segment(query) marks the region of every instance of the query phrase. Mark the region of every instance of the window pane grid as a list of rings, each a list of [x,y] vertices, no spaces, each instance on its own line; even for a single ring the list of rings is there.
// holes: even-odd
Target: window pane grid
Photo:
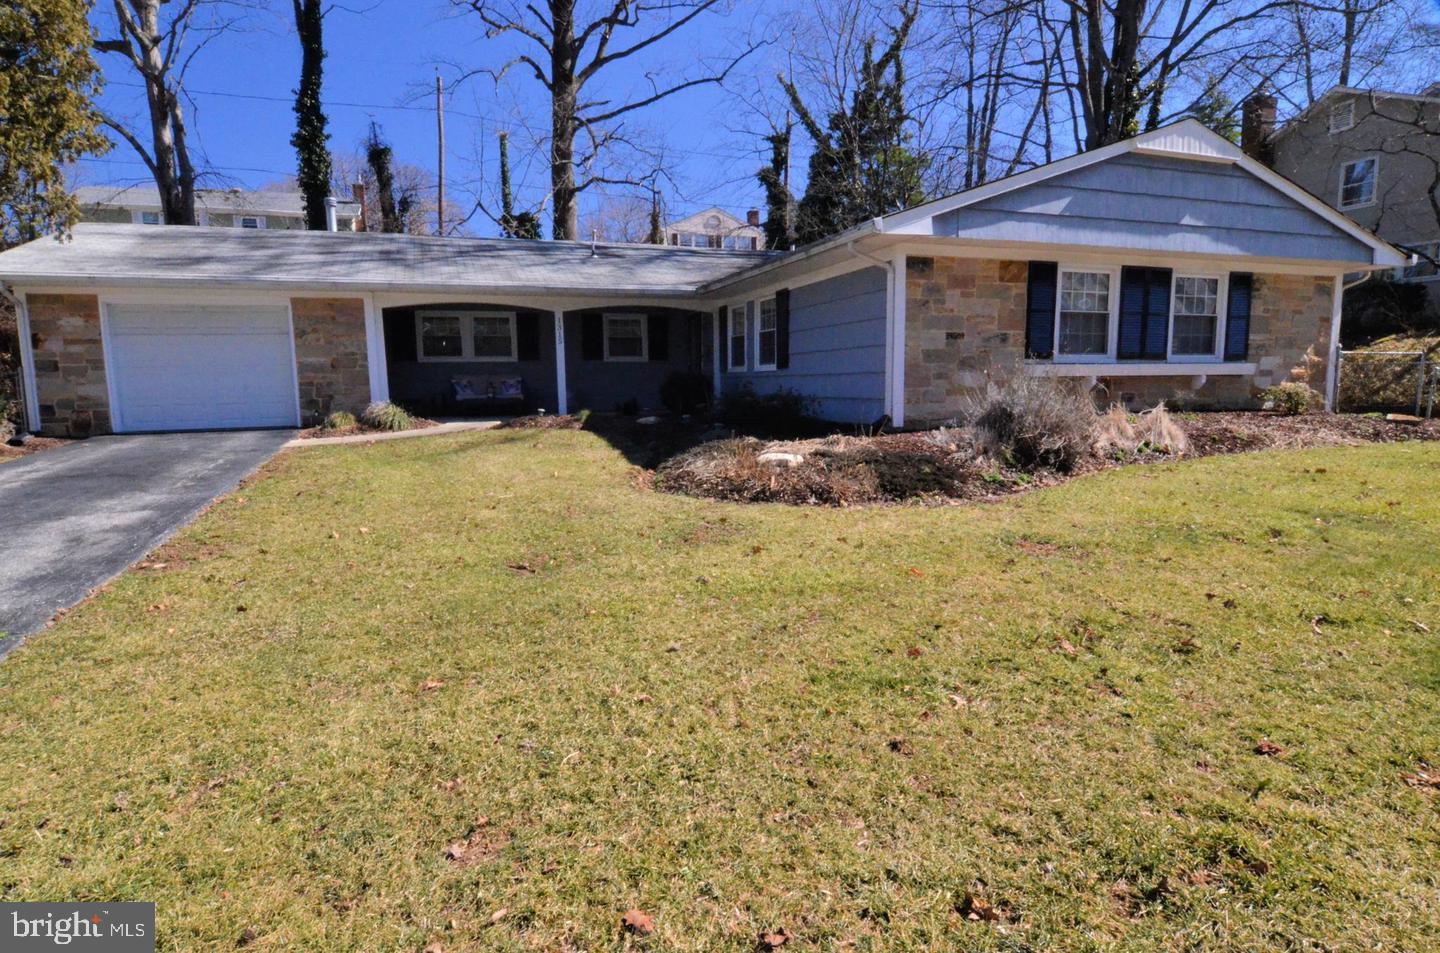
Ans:
[[[1108,351],[1108,336],[1110,308],[1110,274],[1101,272],[1061,272],[1058,353],[1069,355],[1105,355]]]
[[[1211,355],[1215,352],[1218,317],[1218,278],[1177,277],[1175,285],[1174,310],[1174,334],[1171,353],[1178,355]]]
[[[623,358],[638,359],[644,357],[644,331],[641,318],[637,316],[607,316],[605,323],[607,354],[610,359]]]
[[[506,316],[478,316],[473,319],[473,347],[475,357],[491,357],[508,358],[512,357],[511,319]]]
[[[423,319],[422,328],[422,352],[425,357],[458,357],[462,355],[462,339],[459,317],[431,316]]]
[[[1343,166],[1341,196],[1341,204],[1345,207],[1366,204],[1373,201],[1375,188],[1375,175],[1376,161],[1372,158],[1349,163]]]
[[[768,299],[761,302],[759,308],[757,331],[757,363],[762,366],[775,366],[777,358],[777,313],[775,299]]]

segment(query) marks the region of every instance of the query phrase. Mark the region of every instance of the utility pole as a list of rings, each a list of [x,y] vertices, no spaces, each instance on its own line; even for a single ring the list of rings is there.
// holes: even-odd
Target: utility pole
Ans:
[[[437,223],[437,234],[443,237],[445,233],[445,137],[443,103],[443,84],[437,70],[435,79],[436,87],[436,101],[438,144],[438,156]]]

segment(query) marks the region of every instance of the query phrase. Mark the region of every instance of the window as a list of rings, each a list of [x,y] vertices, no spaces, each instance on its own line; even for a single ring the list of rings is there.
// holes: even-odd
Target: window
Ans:
[[[236,222],[237,226],[243,229],[264,229],[266,226],[266,219],[262,216],[240,216]]]
[[[1216,277],[1176,276],[1174,285],[1171,354],[1175,356],[1200,356],[1213,357],[1216,353],[1216,347],[1219,316],[1220,280]]]
[[[1378,173],[1378,158],[1373,156],[1347,163],[1342,167],[1341,174],[1339,205],[1341,209],[1355,208],[1370,205],[1375,201],[1376,184]]]
[[[1108,354],[1111,305],[1111,274],[1107,272],[1062,271],[1058,304],[1057,339],[1057,355],[1066,356],[1086,355],[1091,356]]]
[[[648,351],[647,319],[645,315],[631,314],[604,314],[604,360],[609,361],[643,361],[647,359]]]
[[[1348,130],[1354,126],[1354,100],[1332,105],[1329,116],[1329,133],[1334,134]]]
[[[498,312],[467,313],[457,312],[419,312],[417,316],[417,354],[420,361],[513,361],[517,359],[516,320],[514,313]]]
[[[778,330],[776,300],[772,298],[760,301],[756,325],[756,369],[775,369],[777,361],[777,346]]]
[[[133,215],[133,220],[136,224],[153,225],[158,225],[162,224],[161,213],[154,211],[136,211]]]
[[[746,363],[747,305],[743,302],[730,307],[728,320],[729,330],[729,369],[734,370],[745,370]]]

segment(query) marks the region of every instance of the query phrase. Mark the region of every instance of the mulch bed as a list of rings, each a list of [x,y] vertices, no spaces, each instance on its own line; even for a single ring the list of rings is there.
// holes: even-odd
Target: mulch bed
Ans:
[[[6,443],[0,443],[0,463],[52,449],[60,447],[72,442],[70,439],[32,436],[21,446],[17,447],[11,446]]]
[[[358,423],[354,427],[327,429],[323,427],[314,427],[301,430],[297,436],[301,439],[326,438],[372,434],[382,434],[396,432],[367,427]],[[437,421],[426,418],[412,417],[412,425],[408,430],[427,429],[438,425]]]
[[[1288,417],[1253,412],[1186,414],[1173,417],[1189,438],[1190,448],[1183,456],[1147,450],[1110,457],[1091,455],[1067,472],[1019,469],[995,460],[955,453],[933,441],[929,433],[907,433],[869,437],[832,437],[809,441],[769,442],[743,437],[711,441],[679,453],[656,467],[653,485],[663,491],[728,501],[840,506],[906,503],[946,504],[998,498],[1062,482],[1084,474],[1134,464],[1269,449],[1294,449],[1440,439],[1440,421],[1397,423],[1375,417],[1319,414]],[[760,454],[770,452],[803,454],[803,460],[794,467],[759,461]]]
[[[531,415],[514,418],[502,424],[502,428],[511,429],[569,430],[579,430],[584,428],[586,420],[576,415],[568,415],[549,414],[545,415]]]

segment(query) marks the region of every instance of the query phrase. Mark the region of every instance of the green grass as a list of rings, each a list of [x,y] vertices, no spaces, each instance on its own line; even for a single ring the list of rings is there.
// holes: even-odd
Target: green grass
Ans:
[[[1111,471],[993,505],[841,511],[723,504],[644,492],[618,453],[587,432],[501,432],[290,452],[152,558],[165,566],[131,572],[0,666],[0,899],[154,899],[163,950],[231,950],[248,928],[258,950],[612,950],[752,950],[759,931],[785,928],[793,950],[1420,950],[1440,947],[1440,794],[1406,786],[1401,775],[1440,758],[1440,447],[1415,445],[1237,456]],[[645,942],[619,936],[619,914],[634,906],[654,916],[656,933]],[[975,892],[1009,914],[1008,922],[971,922],[955,911]],[[469,836],[476,847],[463,864],[442,853]],[[1255,754],[1261,739],[1283,747],[1280,758]]]

